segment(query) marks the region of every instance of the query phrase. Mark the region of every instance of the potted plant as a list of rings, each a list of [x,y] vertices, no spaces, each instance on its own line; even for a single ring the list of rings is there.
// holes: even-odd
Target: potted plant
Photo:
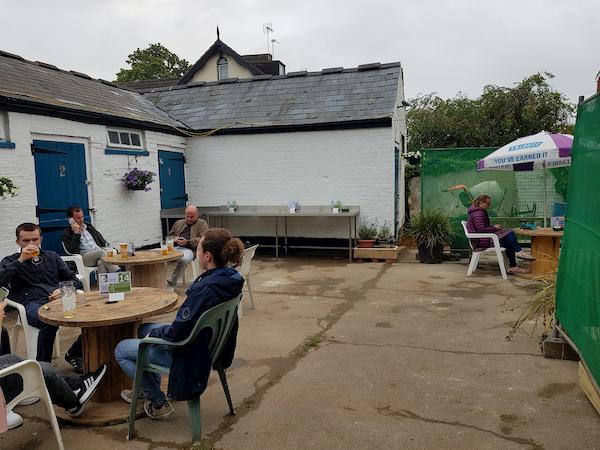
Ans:
[[[154,180],[155,173],[150,171],[144,170],[135,167],[124,174],[122,178],[122,181],[127,190],[138,190],[149,191],[152,189],[149,186]]]
[[[6,177],[0,177],[0,198],[13,197],[17,195],[19,189],[17,185],[10,179]]]
[[[441,263],[443,259],[443,249],[445,245],[450,244],[451,238],[455,235],[449,218],[443,211],[436,209],[437,210],[423,211],[411,219],[410,232],[415,238],[418,248],[418,258],[421,263]]]
[[[387,219],[379,229],[377,235],[377,241],[378,241],[377,245],[381,247],[393,247],[394,243],[392,237],[392,232]]]
[[[376,238],[378,233],[378,227],[376,221],[371,221],[365,217],[364,220],[361,220],[361,224],[358,229],[358,247],[363,248],[369,248],[374,247],[376,242]]]

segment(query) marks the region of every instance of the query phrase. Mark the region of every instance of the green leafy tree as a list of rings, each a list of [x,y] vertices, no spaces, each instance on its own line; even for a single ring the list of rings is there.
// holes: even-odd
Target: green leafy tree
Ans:
[[[419,151],[424,148],[455,147],[502,146],[518,138],[545,130],[555,132],[568,132],[572,130],[571,122],[575,108],[564,95],[553,88],[548,81],[554,76],[546,71],[529,76],[511,87],[503,87],[492,85],[485,86],[480,97],[471,99],[460,93],[456,97],[449,99],[442,99],[434,93],[421,96],[411,100],[411,105],[407,114],[408,136],[408,150],[414,152]]]
[[[189,68],[189,62],[180,58],[159,43],[154,44],[150,44],[148,48],[142,49],[137,49],[129,55],[126,61],[130,68],[121,68],[117,74],[116,82],[120,83],[145,80],[172,78],[180,78]]]

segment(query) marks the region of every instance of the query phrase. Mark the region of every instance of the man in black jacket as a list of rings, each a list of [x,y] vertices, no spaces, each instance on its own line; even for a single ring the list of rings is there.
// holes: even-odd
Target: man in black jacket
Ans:
[[[105,255],[104,247],[109,244],[91,223],[84,222],[84,214],[82,210],[79,206],[70,206],[67,211],[67,216],[71,224],[64,232],[62,239],[62,243],[69,254],[81,254],[85,266],[89,267],[98,266],[98,273],[115,272],[119,270],[118,266],[105,263],[102,259]]]
[[[38,316],[38,310],[43,304],[60,298],[59,281],[71,281],[79,289],[83,288],[81,282],[77,279],[75,274],[55,252],[41,249],[42,238],[40,226],[32,223],[22,223],[16,229],[17,245],[21,248],[20,252],[5,257],[0,263],[0,285],[10,290],[10,299],[24,305],[29,324],[39,329],[36,360],[51,362],[54,341],[58,327],[42,322]],[[79,337],[64,357],[79,371],[83,371],[82,358],[81,339]]]

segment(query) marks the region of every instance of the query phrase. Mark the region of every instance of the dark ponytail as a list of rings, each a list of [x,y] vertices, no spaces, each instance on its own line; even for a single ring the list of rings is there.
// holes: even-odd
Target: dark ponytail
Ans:
[[[230,264],[239,265],[242,259],[244,248],[243,244],[240,239],[234,237],[229,230],[222,228],[209,228],[203,235],[202,246],[203,250],[212,254],[214,262],[217,267],[222,267]]]

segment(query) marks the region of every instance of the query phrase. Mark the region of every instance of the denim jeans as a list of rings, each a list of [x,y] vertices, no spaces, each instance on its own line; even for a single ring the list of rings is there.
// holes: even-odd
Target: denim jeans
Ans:
[[[127,339],[120,342],[115,349],[115,358],[126,375],[133,380],[135,377],[136,366],[140,339]],[[154,406],[162,406],[166,400],[166,396],[162,391],[160,387],[161,379],[159,374],[150,372],[143,372],[141,382],[142,388],[145,398],[151,401]],[[172,360],[171,353],[168,347],[160,345],[151,345],[149,352],[149,362],[164,366],[170,367]],[[145,337],[154,328],[161,327],[166,324],[147,323],[140,326],[138,330],[138,336],[141,338]]]
[[[38,309],[47,302],[45,301],[37,301],[29,302],[24,305],[29,325],[30,325],[39,329],[36,360],[40,361],[51,362],[56,334],[58,327],[53,325],[50,325],[40,320],[38,316]],[[69,353],[73,356],[82,356],[81,335],[70,348]]]
[[[83,386],[79,377],[63,377],[50,363],[40,362],[45,383],[50,396],[53,403],[63,408],[68,409],[78,406],[79,402],[73,391]],[[17,374],[12,374],[0,379],[0,387],[4,394],[7,403],[14,399],[22,391],[23,387],[22,377]],[[0,369],[6,368],[14,365],[24,360],[16,355],[4,355],[0,357]]]
[[[186,247],[175,246],[175,250],[184,254],[177,262],[176,267],[169,281],[176,286],[178,280],[184,273],[188,264],[195,258],[195,252],[192,250]]]
[[[511,232],[500,240],[501,246],[505,248],[507,256],[509,260],[509,265],[511,268],[517,266],[516,258],[515,253],[519,252],[523,249],[518,243],[515,233],[511,231]]]

